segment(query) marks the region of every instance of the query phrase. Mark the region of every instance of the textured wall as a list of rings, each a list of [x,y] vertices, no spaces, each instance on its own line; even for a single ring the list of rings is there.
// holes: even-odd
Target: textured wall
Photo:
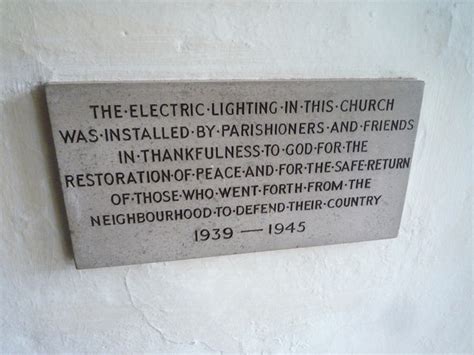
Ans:
[[[17,1],[0,1],[1,15],[0,214],[1,310],[0,352],[131,351],[197,351],[250,352],[259,351],[304,352],[327,351],[421,351],[472,351],[472,232],[471,228],[472,58],[472,3],[452,2],[304,3],[222,2],[178,3],[163,1]],[[283,251],[82,271],[74,268],[56,175],[49,126],[41,83],[52,81],[218,78],[292,78],[393,77],[416,77],[426,81],[425,97],[399,239]]]

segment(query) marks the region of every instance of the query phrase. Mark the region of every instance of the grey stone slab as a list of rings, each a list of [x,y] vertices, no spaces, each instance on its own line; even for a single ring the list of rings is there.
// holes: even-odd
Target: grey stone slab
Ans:
[[[53,83],[47,85],[47,99],[77,268],[87,268],[161,261],[371,240],[396,237],[401,218],[423,92],[423,82],[411,79],[390,79],[358,80],[310,80],[194,82]]]

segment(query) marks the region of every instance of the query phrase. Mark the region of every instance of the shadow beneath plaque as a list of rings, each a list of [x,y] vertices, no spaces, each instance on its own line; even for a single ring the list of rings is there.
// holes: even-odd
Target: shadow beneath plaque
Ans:
[[[57,160],[54,146],[53,137],[46,100],[45,85],[40,85],[33,88],[30,92],[30,99],[32,101],[36,123],[36,127],[38,131],[40,148],[39,148],[44,158],[45,169],[48,186],[51,194],[51,199],[57,223],[57,227],[61,238],[61,245],[64,253],[64,257],[68,259],[73,259],[73,253],[72,244],[65,206],[63,195],[61,187]]]

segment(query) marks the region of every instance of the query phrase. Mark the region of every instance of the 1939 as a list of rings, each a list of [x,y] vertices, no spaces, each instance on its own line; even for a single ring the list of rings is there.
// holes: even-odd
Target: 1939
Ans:
[[[232,228],[228,227],[224,228],[200,229],[194,231],[194,241],[197,242],[202,242],[210,240],[229,239],[233,237],[234,233]]]

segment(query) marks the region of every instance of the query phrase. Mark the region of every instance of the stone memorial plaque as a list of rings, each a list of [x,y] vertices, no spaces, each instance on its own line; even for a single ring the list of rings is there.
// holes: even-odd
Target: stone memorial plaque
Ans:
[[[423,92],[423,82],[411,79],[382,79],[378,80],[302,80],[203,82],[60,83],[47,85],[47,99],[77,268],[87,268],[161,261],[371,240],[396,237],[400,224]]]

